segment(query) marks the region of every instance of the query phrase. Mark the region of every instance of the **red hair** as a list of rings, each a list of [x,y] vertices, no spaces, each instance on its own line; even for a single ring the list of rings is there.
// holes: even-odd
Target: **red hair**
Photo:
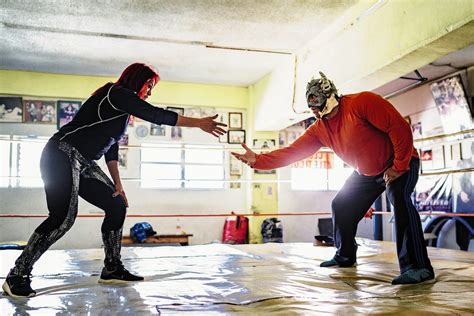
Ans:
[[[122,73],[118,80],[113,84],[119,85],[123,87],[138,93],[146,82],[151,79],[154,80],[155,85],[160,79],[160,77],[157,71],[151,66],[147,65],[143,63],[133,63],[126,68]],[[110,87],[113,83],[109,82],[94,92],[93,95],[97,94]]]

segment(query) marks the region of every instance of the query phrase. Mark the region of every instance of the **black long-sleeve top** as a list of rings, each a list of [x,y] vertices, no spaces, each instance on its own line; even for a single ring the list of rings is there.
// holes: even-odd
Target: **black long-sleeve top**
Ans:
[[[177,113],[156,107],[141,99],[132,91],[120,86],[112,85],[100,94],[100,92],[92,96],[84,102],[80,109],[71,122],[63,126],[52,138],[56,140],[62,140],[74,146],[86,159],[99,160],[104,154],[106,161],[118,160],[118,142],[125,133],[128,125],[129,117],[131,115],[156,124],[161,124],[175,126],[177,121]]]

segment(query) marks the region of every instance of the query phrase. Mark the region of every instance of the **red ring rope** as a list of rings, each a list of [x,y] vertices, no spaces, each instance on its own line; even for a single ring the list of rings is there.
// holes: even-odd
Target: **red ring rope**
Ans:
[[[131,214],[126,216],[130,218],[161,218],[184,217],[216,217],[239,216],[253,217],[270,216],[307,216],[332,215],[332,212],[302,212],[298,213],[293,213],[228,213],[206,214]],[[419,212],[420,215],[438,216],[459,217],[473,217],[474,213],[443,213],[423,212]],[[0,218],[47,218],[47,215],[21,214],[0,214]],[[104,217],[104,215],[98,214],[80,214],[76,217],[85,218],[99,218]],[[394,215],[394,212],[373,212],[374,215]]]

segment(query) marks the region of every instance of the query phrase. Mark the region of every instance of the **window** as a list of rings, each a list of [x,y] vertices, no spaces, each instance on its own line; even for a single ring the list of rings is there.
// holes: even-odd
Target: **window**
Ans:
[[[41,177],[39,163],[42,151],[48,139],[43,137],[9,136],[4,136],[0,135],[0,187],[42,187],[43,183]]]
[[[145,188],[181,188],[204,189],[222,189],[224,186],[224,182],[218,180],[224,180],[224,147],[221,145],[216,146],[210,145],[193,145],[155,144],[141,150],[141,186]],[[145,143],[141,146],[147,146]]]
[[[11,146],[10,137],[8,136],[0,135],[0,187],[8,187],[10,183],[10,164],[11,150]]]
[[[333,152],[327,151],[320,151],[310,158],[293,165],[291,169],[291,184],[292,190],[306,190],[310,191],[325,190],[337,190],[341,189],[347,179],[354,170],[348,166],[338,157]]]
[[[21,137],[19,142],[13,145],[16,149],[16,170],[12,169],[12,176],[17,176],[17,186],[22,187],[42,187],[43,183],[41,178],[40,167],[40,160],[42,152],[47,140],[44,138],[25,138]],[[12,181],[12,187],[14,182]]]

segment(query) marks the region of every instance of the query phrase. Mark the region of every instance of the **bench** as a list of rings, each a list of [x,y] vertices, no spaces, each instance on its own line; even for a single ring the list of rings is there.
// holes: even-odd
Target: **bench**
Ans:
[[[129,236],[122,236],[122,245],[127,247],[128,246],[156,246],[160,244],[178,244],[182,246],[189,246],[189,237],[193,237],[193,234],[178,234],[176,235],[170,234],[166,235],[157,235],[148,237],[143,243],[139,243],[134,240]]]

